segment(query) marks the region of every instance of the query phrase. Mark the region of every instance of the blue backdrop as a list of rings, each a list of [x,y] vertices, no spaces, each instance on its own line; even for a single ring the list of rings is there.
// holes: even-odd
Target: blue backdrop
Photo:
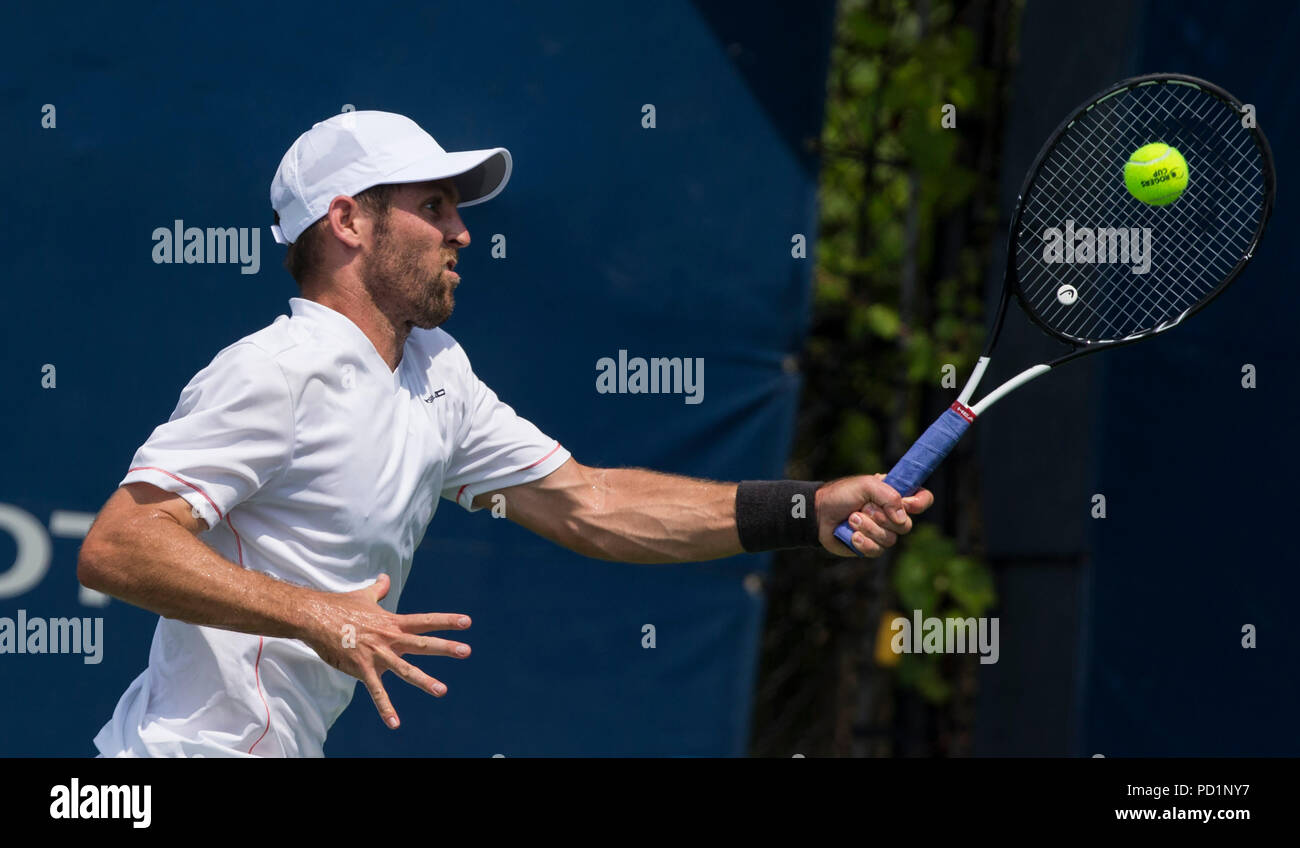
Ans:
[[[461,255],[457,312],[447,325],[488,385],[588,465],[636,465],[720,479],[781,477],[800,383],[785,362],[803,347],[810,261],[791,258],[792,235],[815,239],[815,166],[802,143],[819,132],[831,22],[830,3],[792,10],[779,3],[611,4],[371,4],[359,18],[243,1],[197,11],[177,4],[144,4],[136,12],[90,4],[73,14],[38,4],[10,16],[0,94],[9,210],[0,245],[6,264],[0,433],[0,616],[103,616],[103,662],[91,666],[75,655],[0,655],[0,753],[85,755],[127,683],[144,667],[156,616],[116,601],[100,606],[80,593],[74,572],[79,533],[124,473],[133,451],[171,411],[182,386],[218,349],[272,321],[297,291],[269,234],[268,183],[286,147],[311,124],[348,107],[403,112],[421,123],[449,150],[505,145],[514,155],[514,177],[501,197],[464,212],[475,243]],[[362,689],[330,735],[328,754],[739,754],[744,753],[763,599],[743,579],[768,565],[762,556],[665,568],[584,561],[507,523],[443,502],[420,549],[401,603],[403,611],[448,610],[473,614],[470,662],[418,661],[450,685],[450,697],[436,701],[387,676],[404,727],[387,732]],[[634,355],[700,357],[705,363],[704,402],[686,405],[681,395],[608,395],[595,392],[596,362],[623,349]],[[151,232],[178,219],[187,226],[260,228],[260,270],[246,275],[234,264],[155,265]],[[657,648],[642,648],[644,624],[657,628]],[[505,237],[505,259],[488,253],[496,234]],[[655,128],[642,127],[645,104],[655,107]],[[45,365],[54,365],[55,387],[41,385]]]
[[[1270,140],[1278,171],[1278,201],[1260,250],[1245,274],[1212,306],[1160,340],[1097,357],[1105,392],[1098,393],[1095,489],[1108,495],[1108,518],[1092,523],[1093,569],[1085,603],[1081,753],[1115,755],[1300,755],[1295,716],[1300,689],[1293,667],[1300,644],[1289,611],[1300,589],[1300,576],[1294,567],[1296,363],[1293,319],[1300,307],[1292,257],[1300,226],[1294,207],[1293,158],[1296,136],[1299,8],[1260,2],[1234,5],[1229,15],[1219,3],[1158,1],[1146,4],[1135,29],[1134,71],[1178,71],[1214,81],[1257,110],[1259,125]],[[1242,388],[1244,365],[1256,370],[1257,388]],[[1256,648],[1242,647],[1245,625],[1256,630]]]
[[[1231,15],[1212,2],[1098,0],[1088,5],[1029,3],[1020,24],[1020,60],[1003,154],[1001,205],[1005,227],[1026,167],[1063,115],[1109,83],[1141,73],[1180,72],[1211,80],[1254,107],[1277,161],[1278,202],[1259,251],[1243,275],[1210,307],[1158,339],[1079,360],[1009,396],[978,429],[987,551],[998,572],[1002,647],[999,663],[981,670],[977,754],[1147,756],[1300,755],[1294,715],[1300,687],[1292,668],[1300,643],[1288,611],[1300,587],[1292,553],[1296,353],[1291,325],[1300,303],[1291,256],[1300,234],[1291,175],[1296,141],[1299,10],[1262,2],[1234,4]],[[1022,318],[1012,314],[998,348],[1004,373],[1062,350]],[[1096,494],[1106,497],[1105,518],[1091,514]],[[1242,387],[1247,364],[1255,370],[1255,388]],[[1001,287],[1000,256],[989,280]],[[1242,645],[1248,628],[1254,629],[1254,648]]]

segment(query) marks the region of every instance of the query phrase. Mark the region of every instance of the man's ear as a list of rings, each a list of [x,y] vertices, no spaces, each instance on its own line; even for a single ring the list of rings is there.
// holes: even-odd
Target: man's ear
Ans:
[[[364,221],[358,203],[351,197],[340,195],[331,201],[326,217],[329,222],[329,228],[334,237],[348,247],[355,248],[362,244],[364,228],[369,222]]]

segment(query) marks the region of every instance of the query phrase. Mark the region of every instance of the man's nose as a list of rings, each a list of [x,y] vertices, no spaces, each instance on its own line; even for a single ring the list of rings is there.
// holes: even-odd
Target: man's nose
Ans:
[[[471,240],[468,230],[457,211],[455,214],[453,224],[448,234],[450,237],[448,240],[452,241],[460,247],[465,247],[469,245]]]

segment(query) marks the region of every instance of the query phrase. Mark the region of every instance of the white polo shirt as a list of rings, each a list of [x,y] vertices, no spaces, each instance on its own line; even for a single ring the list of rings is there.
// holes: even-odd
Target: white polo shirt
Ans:
[[[290,315],[224,349],[187,384],[171,417],[139,448],[122,483],[146,482],[183,497],[211,528],[199,537],[230,561],[291,583],[332,592],[356,591],[388,573],[393,586],[381,605],[394,613],[414,555],[441,496],[472,510],[475,495],[543,478],[570,458],[566,450],[512,410],[475,376],[464,350],[443,330],[412,330],[396,372],[390,370],[367,337],[345,316],[313,301],[292,298]],[[159,618],[147,667],[130,685],[94,741],[103,756],[321,756],[327,731],[351,700],[357,680],[327,664],[300,640],[256,636]]]

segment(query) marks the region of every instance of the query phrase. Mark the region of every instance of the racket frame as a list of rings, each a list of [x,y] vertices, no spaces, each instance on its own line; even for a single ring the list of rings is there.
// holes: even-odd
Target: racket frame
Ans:
[[[1224,89],[1203,79],[1183,74],[1154,73],[1134,77],[1115,83],[1091,98],[1058,125],[1033,161],[1019,191],[1008,237],[1006,279],[997,317],[983,355],[988,355],[997,339],[1008,304],[1010,287],[1014,291],[1024,313],[1043,331],[1077,350],[1052,362],[1053,366],[1097,350],[1129,344],[1158,334],[1174,327],[1209,304],[1237,278],[1255,253],[1271,215],[1276,191],[1276,176],[1271,146],[1258,126],[1248,128],[1261,156],[1263,195],[1261,215],[1250,244],[1238,262],[1215,288],[1179,315],[1152,328],[1115,340],[1093,340],[1069,335],[1051,326],[1039,317],[1021,286],[1016,267],[1015,258],[1023,210],[1023,201],[1040,175],[1040,167],[1064,137],[1066,130],[1082,116],[1104,101],[1136,87],[1163,84],[1179,84],[1201,89],[1228,105],[1240,116],[1245,105]]]
[[[1056,330],[1038,316],[1021,287],[1015,260],[1024,201],[1038,178],[1040,166],[1064,137],[1066,130],[1082,116],[1102,102],[1136,87],[1157,84],[1182,84],[1202,89],[1242,114],[1245,105],[1223,88],[1201,78],[1176,73],[1154,73],[1132,77],[1115,83],[1100,92],[1058,124],[1031,164],[1019,190],[1008,235],[1004,281],[992,329],[975,367],[957,401],[977,417],[1006,394],[1067,361],[1104,349],[1127,345],[1167,331],[1208,305],[1238,277],[1256,252],[1273,209],[1276,189],[1276,175],[1271,147],[1259,126],[1248,128],[1260,152],[1264,195],[1260,220],[1249,246],[1242,257],[1220,283],[1203,298],[1176,317],[1147,330],[1114,340],[1095,340],[1079,338]],[[1013,291],[1026,316],[1041,330],[1072,348],[1070,352],[1048,362],[1032,366],[1006,381],[975,404],[969,401],[984,374],[1001,331]]]
[[[1239,276],[1256,252],[1272,212],[1276,190],[1276,175],[1272,151],[1266,137],[1258,126],[1248,128],[1260,153],[1264,197],[1259,222],[1250,244],[1239,260],[1219,284],[1206,295],[1174,318],[1162,322],[1157,326],[1119,339],[1099,340],[1076,337],[1055,329],[1039,317],[1021,286],[1015,260],[1024,201],[1038,177],[1040,166],[1061,141],[1069,127],[1083,115],[1106,100],[1138,86],[1161,84],[1189,85],[1205,91],[1230,106],[1240,115],[1245,110],[1242,102],[1222,88],[1201,78],[1175,73],[1153,73],[1133,77],[1117,82],[1090,98],[1059,124],[1036,156],[1026,174],[1017,197],[1009,232],[1003,285],[994,321],[988,338],[973,370],[956,401],[943,415],[955,412],[970,423],[1005,395],[1068,361],[1105,349],[1122,346],[1146,339],[1173,328],[1214,300]],[[1035,365],[1010,378],[972,406],[969,401],[990,363],[992,351],[1000,335],[1013,291],[1023,311],[1031,321],[1047,334],[1071,347],[1070,352],[1048,362]],[[836,528],[835,535],[851,550],[858,553],[849,542],[853,531],[845,521]]]

